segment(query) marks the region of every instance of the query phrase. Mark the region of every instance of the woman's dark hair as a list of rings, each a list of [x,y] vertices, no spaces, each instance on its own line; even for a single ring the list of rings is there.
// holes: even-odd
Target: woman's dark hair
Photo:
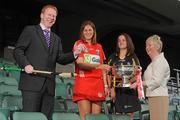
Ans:
[[[124,36],[127,43],[127,54],[125,55],[129,55],[127,56],[135,54],[134,53],[134,48],[135,50],[134,45],[130,36],[131,35],[129,35],[126,33],[121,33],[120,35],[119,33],[116,43],[116,55],[119,55],[120,51],[120,49],[118,45],[118,40],[119,36]]]

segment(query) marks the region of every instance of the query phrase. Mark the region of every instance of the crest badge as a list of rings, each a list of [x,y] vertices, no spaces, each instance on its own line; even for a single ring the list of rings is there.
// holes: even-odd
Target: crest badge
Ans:
[[[100,54],[100,50],[96,50],[96,54]]]
[[[102,92],[98,92],[98,97],[102,97]]]

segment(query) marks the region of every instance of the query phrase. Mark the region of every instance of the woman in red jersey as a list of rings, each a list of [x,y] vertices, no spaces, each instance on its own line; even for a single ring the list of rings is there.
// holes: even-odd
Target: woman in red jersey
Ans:
[[[73,101],[77,103],[81,120],[85,120],[85,115],[88,113],[97,114],[101,112],[101,109],[102,103],[105,99],[105,95],[107,92],[108,85],[107,84],[105,71],[110,69],[110,66],[103,64],[104,59],[105,61],[105,56],[101,45],[97,43],[96,38],[96,29],[94,24],[90,21],[86,21],[82,23],[80,30],[80,40],[76,41],[74,48],[78,48],[79,47],[76,47],[81,45],[85,46],[85,49],[78,57],[75,64],[75,71],[78,75],[75,77],[74,90],[73,97]]]

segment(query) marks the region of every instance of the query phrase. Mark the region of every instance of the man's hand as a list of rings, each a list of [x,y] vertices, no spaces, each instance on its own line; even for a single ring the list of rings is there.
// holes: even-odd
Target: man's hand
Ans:
[[[80,44],[78,45],[74,45],[73,52],[76,59],[78,57],[80,53],[85,52],[87,48],[86,47],[84,44]]]
[[[26,65],[24,69],[26,73],[30,74],[33,73],[34,68],[32,68],[34,67],[30,65]]]

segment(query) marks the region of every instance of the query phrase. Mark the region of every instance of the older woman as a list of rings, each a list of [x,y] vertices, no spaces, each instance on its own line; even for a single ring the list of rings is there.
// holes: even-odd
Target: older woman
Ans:
[[[146,96],[147,96],[149,101],[150,117],[151,120],[167,120],[168,118],[168,109],[169,103],[168,94],[167,83],[170,77],[170,70],[169,65],[167,61],[164,56],[163,52],[161,52],[163,44],[160,37],[157,35],[153,35],[149,37],[148,37],[146,41],[146,51],[151,60],[151,62],[148,66],[144,73],[144,79],[143,84],[146,88]]]

